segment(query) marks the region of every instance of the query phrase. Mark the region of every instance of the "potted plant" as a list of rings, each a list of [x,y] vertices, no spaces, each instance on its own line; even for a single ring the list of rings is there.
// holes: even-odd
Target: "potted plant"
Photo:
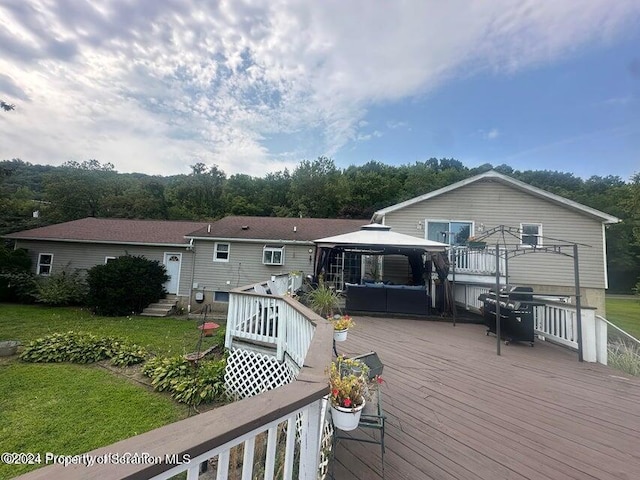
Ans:
[[[340,342],[346,340],[348,331],[351,327],[356,326],[352,318],[348,315],[336,315],[328,318],[332,322],[334,329],[334,340]]]
[[[313,311],[322,316],[332,315],[338,308],[340,300],[340,294],[333,288],[327,285],[324,281],[320,280],[318,286],[305,294],[305,301]]]
[[[358,425],[362,411],[366,402],[365,397],[367,389],[365,375],[360,375],[348,374],[342,371],[342,364],[345,360],[340,356],[336,361],[332,362],[329,375],[329,400],[331,411],[332,420],[335,427],[341,430],[347,431],[354,430]]]

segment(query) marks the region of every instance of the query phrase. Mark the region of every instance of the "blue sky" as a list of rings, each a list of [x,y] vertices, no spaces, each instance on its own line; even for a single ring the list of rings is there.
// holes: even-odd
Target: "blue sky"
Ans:
[[[118,171],[169,175],[188,172],[193,163],[218,164],[227,174],[242,173],[257,175],[293,167],[301,160],[328,155],[341,167],[375,160],[390,164],[404,164],[436,157],[456,158],[468,166],[505,163],[518,170],[543,169],[566,171],[587,178],[592,175],[617,175],[625,179],[640,171],[640,5],[637,0],[590,0],[554,2],[495,0],[485,2],[408,0],[403,2],[270,0],[201,2],[184,0],[146,1],[107,0],[83,3],[30,0],[3,0],[0,9],[0,98],[16,105],[16,111],[0,114],[0,159],[19,158],[32,163],[60,164],[67,160],[112,162]]]

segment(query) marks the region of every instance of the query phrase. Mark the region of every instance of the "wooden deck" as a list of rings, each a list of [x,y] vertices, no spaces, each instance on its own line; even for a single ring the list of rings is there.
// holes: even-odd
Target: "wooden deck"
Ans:
[[[386,480],[455,479],[563,479],[634,480],[640,478],[640,380],[602,365],[578,362],[576,353],[540,340],[533,349],[527,344],[502,345],[502,356],[496,356],[496,337],[485,335],[485,326],[419,320],[355,317],[357,326],[350,331],[348,341],[337,344],[338,352],[349,356],[375,350],[384,365],[383,403],[387,415],[386,436]],[[340,440],[334,465],[336,480],[382,478],[379,445]],[[357,434],[372,435],[371,431],[356,430]]]

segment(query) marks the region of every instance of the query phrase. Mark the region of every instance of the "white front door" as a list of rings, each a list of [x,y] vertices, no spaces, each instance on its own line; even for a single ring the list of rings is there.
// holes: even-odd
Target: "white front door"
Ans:
[[[170,278],[165,284],[165,288],[169,294],[177,294],[180,276],[181,262],[182,253],[164,253],[164,264],[166,268],[167,273]]]

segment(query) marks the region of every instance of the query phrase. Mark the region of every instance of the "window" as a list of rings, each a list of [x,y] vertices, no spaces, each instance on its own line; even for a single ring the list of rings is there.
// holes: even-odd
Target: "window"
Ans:
[[[38,257],[37,274],[44,276],[50,276],[53,262],[53,254],[47,253],[40,253]]]
[[[113,260],[117,259],[116,258],[115,256],[105,256],[105,261],[104,263],[106,264]]]
[[[284,247],[273,247],[265,246],[263,250],[263,264],[268,265],[284,265]]]
[[[217,262],[228,262],[229,260],[230,248],[230,244],[226,243],[217,243],[216,241],[214,248],[214,255],[213,260]]]
[[[473,235],[473,223],[469,221],[432,221],[426,220],[427,227],[426,232],[428,240],[436,241],[448,244],[452,246],[459,245],[465,245],[467,242],[469,237]]]
[[[542,246],[542,224],[521,224],[520,228],[521,234],[521,245],[538,246]]]
[[[229,292],[225,291],[215,291],[214,294],[214,301],[217,302],[224,302],[228,303],[229,301]]]

